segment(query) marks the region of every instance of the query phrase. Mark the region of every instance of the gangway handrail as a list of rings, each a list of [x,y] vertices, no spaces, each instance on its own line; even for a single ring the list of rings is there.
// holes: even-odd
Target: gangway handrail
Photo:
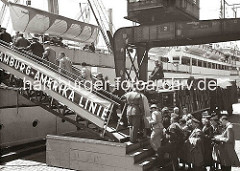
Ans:
[[[111,97],[115,97],[114,98],[119,100],[120,102],[121,100],[121,98],[116,95],[112,94],[111,92],[107,91],[104,89],[100,90],[107,94],[111,96]],[[76,67],[72,66],[73,69],[80,73],[81,71],[82,70]],[[93,78],[96,82],[97,80],[98,79],[94,76],[92,76],[92,80]],[[110,86],[113,86],[110,84],[109,82]],[[51,63],[50,60],[49,62]]]
[[[53,71],[54,72],[56,72],[69,80],[73,81],[79,80],[79,85],[80,85],[85,88],[86,87],[80,80],[82,80],[79,76],[64,69],[59,67],[59,66],[45,59],[41,58],[38,56],[23,50],[24,51],[19,51],[17,47],[13,46],[14,48],[11,47],[11,44],[8,43],[2,40],[0,40],[0,46],[2,46],[29,59]],[[93,89],[92,92],[93,92],[97,95],[119,106],[122,105],[117,102],[104,95]],[[114,96],[110,93],[105,91],[106,90],[100,90],[103,91],[106,93],[108,93],[112,96]],[[49,66],[51,65],[53,66],[57,69],[55,69]],[[64,73],[57,71],[60,70],[64,71]],[[118,98],[120,97],[115,97]],[[75,67],[74,68],[75,70]]]

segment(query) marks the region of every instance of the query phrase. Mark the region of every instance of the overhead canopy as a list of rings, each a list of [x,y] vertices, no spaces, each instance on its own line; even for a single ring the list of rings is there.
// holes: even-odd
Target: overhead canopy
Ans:
[[[98,33],[98,27],[93,25],[78,21],[62,16],[51,13],[30,7],[18,4],[9,3],[10,13],[14,30],[24,32],[34,33],[41,34],[48,34],[61,37],[64,39],[88,43],[95,41],[97,37]]]

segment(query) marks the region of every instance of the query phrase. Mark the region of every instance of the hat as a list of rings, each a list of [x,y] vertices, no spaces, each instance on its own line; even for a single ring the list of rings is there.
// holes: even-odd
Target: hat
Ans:
[[[221,116],[220,120],[228,120],[228,117],[226,115],[222,115],[224,116]]]
[[[211,115],[210,120],[218,121],[218,116],[216,115]]]
[[[103,77],[103,74],[101,73],[99,73],[95,76],[98,77]]]
[[[205,118],[210,118],[211,117],[208,113],[207,111],[206,111],[202,113],[202,117]]]
[[[164,111],[169,111],[168,107],[165,107],[161,110]]]
[[[159,107],[155,104],[152,104],[150,107],[150,109],[154,108],[158,108]]]
[[[179,108],[178,107],[174,107],[173,111],[174,110],[179,110]]]
[[[192,118],[192,121],[196,123],[200,124],[200,121],[195,118]]]

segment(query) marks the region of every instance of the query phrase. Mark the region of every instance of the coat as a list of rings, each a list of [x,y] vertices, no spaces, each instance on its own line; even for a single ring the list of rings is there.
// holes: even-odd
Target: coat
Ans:
[[[59,60],[59,70],[60,72],[65,74],[70,75],[70,74],[72,71],[72,64],[71,60],[67,57],[66,56],[64,57],[63,58]]]
[[[43,55],[44,59],[45,58],[50,62],[54,64],[57,64],[56,51],[50,47],[46,47],[45,50],[44,54]]]
[[[10,34],[6,32],[2,32],[1,34],[0,32],[0,40],[4,41],[4,42],[8,43],[12,42],[12,39]]]
[[[158,66],[156,67],[155,67],[150,76],[150,80],[156,81],[155,80],[163,79],[164,77],[163,69],[162,66]]]
[[[127,116],[139,115],[143,115],[144,109],[143,101],[142,99],[142,95],[140,93],[136,92],[132,92],[134,91],[126,93],[123,97],[125,97],[127,101],[128,106],[127,109]]]
[[[85,80],[91,80],[91,72],[88,68],[84,67],[81,69],[81,77]]]
[[[195,166],[199,167],[204,165],[204,146],[203,142],[202,131],[199,129],[197,128],[193,130],[193,131],[189,137],[187,143],[185,147],[189,150],[187,158],[188,159],[188,163],[192,163]]]
[[[144,119],[143,117],[144,121],[144,124],[145,128],[150,128],[150,123],[149,125],[148,119],[151,118],[151,114],[149,106],[149,103],[147,97],[143,94],[141,94],[143,102],[144,110]]]
[[[215,137],[216,141],[219,141],[220,143],[218,146],[218,154],[219,160],[221,164],[221,165],[226,166],[231,166],[238,167],[240,166],[240,162],[238,158],[234,148],[235,148],[235,139],[233,129],[233,125],[229,122],[228,124],[227,122],[226,128],[220,136]]]
[[[156,152],[161,145],[161,141],[163,136],[163,130],[162,119],[162,115],[160,111],[154,111],[152,114],[152,116],[149,122],[152,127],[152,131],[150,139],[150,143],[152,147]]]
[[[26,49],[27,50],[31,50],[32,53],[37,56],[42,57],[44,52],[44,48],[42,44],[36,41],[36,42],[31,43]]]
[[[29,46],[30,44],[30,42],[26,39],[23,37],[18,37],[14,43],[14,47],[15,46],[19,48],[25,48]]]
[[[210,125],[205,125],[202,130],[203,134],[203,138],[204,150],[204,162],[205,166],[208,166],[213,164],[212,153],[213,147],[211,139],[213,138],[213,127]]]

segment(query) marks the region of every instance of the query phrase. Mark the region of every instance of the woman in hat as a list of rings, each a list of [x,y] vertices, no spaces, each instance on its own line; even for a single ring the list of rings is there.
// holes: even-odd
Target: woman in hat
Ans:
[[[152,104],[150,108],[152,112],[151,120],[150,118],[149,123],[152,127],[152,131],[150,139],[150,143],[153,149],[157,152],[157,151],[161,145],[161,141],[163,133],[163,130],[162,117],[161,113],[158,108],[156,104]]]
[[[162,115],[163,121],[162,122],[165,129],[166,129],[170,126],[171,122],[170,124],[171,116],[171,115],[169,111],[168,107],[164,107],[162,110]]]

